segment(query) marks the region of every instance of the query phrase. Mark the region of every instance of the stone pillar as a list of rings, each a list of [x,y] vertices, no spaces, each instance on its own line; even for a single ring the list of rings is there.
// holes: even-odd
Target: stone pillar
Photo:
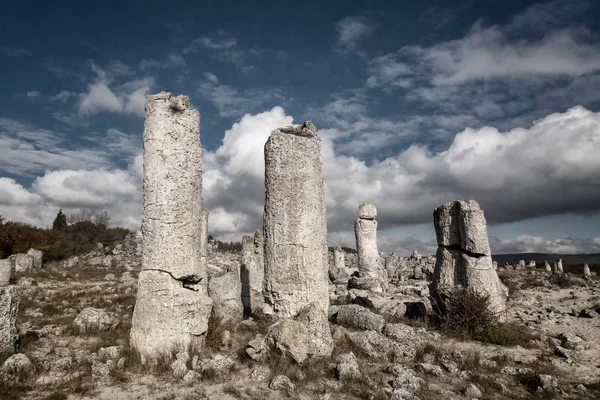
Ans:
[[[240,275],[242,290],[242,300],[244,307],[244,311],[249,314],[261,315],[264,304],[263,286],[264,282],[264,266],[263,237],[261,231],[257,230],[253,236],[244,235],[242,238],[242,259]]]
[[[214,276],[210,278],[208,285],[208,296],[213,300],[212,315],[218,324],[236,323],[241,321],[243,318],[242,292],[240,280],[240,273],[237,266],[228,270],[223,274],[219,276]]]
[[[168,93],[147,96],[145,105],[143,203],[142,231],[143,239],[142,270],[139,275],[137,299],[132,318],[131,345],[145,359],[156,359],[182,351],[198,351],[203,343],[211,310],[212,302],[204,290],[206,273],[203,269],[201,249],[202,227],[202,174],[201,161],[202,155],[199,130],[199,112],[190,107],[188,96],[173,97]]]
[[[337,271],[344,270],[345,270],[345,254],[343,250],[342,250],[340,246],[335,246],[333,251],[334,261],[334,266]]]
[[[8,259],[0,259],[0,287],[9,285],[11,278],[13,274],[13,269],[12,260],[7,258]]]
[[[0,287],[0,363],[4,362],[4,360],[12,355],[16,352],[17,333],[16,322],[20,300],[20,296],[17,288],[13,285]]]
[[[15,272],[20,273],[27,272],[32,270],[34,266],[34,259],[31,255],[24,253],[19,253],[11,256],[13,263]]]
[[[330,264],[329,277],[332,282],[336,284],[342,284],[347,285],[349,274],[346,268],[345,263],[345,254],[340,246],[335,246],[333,250],[333,263]]]
[[[265,312],[273,312],[279,317],[294,317],[308,305],[314,302],[327,314],[329,306],[327,229],[326,210],[321,155],[321,140],[312,122],[308,121],[301,126],[280,128],[272,132],[265,145],[265,185],[266,193],[264,210],[265,266]]]
[[[455,201],[442,205],[433,212],[438,247],[433,280],[430,287],[433,302],[439,306],[443,313],[445,306],[445,300],[449,292],[458,284],[475,292],[489,294],[491,309],[501,317],[505,309],[505,303],[508,291],[500,281],[493,267],[487,232],[486,221],[484,215],[477,202],[472,200],[467,203],[462,201]]]
[[[552,269],[550,265],[547,261],[544,261],[544,268],[546,272],[550,272],[551,274],[552,270]]]
[[[31,256],[33,259],[33,267],[37,269],[41,269],[42,267],[43,256],[43,252],[32,248],[27,251],[27,254]]]
[[[353,277],[350,283],[352,287],[369,290],[380,293],[384,291],[387,283],[387,272],[383,273],[384,269],[377,246],[377,211],[374,205],[368,203],[364,203],[359,206],[359,216],[355,223],[355,233],[358,261],[358,277]]]
[[[558,260],[554,262],[553,269],[553,273],[557,275],[563,274],[564,271],[563,270],[562,259],[558,259]]]
[[[200,228],[200,254],[201,258],[202,278],[201,283],[204,290],[206,293],[208,281],[208,277],[207,273],[208,269],[208,239],[209,211],[203,207],[201,215]]]
[[[583,275],[586,276],[591,276],[591,272],[588,264],[584,264],[583,267]]]

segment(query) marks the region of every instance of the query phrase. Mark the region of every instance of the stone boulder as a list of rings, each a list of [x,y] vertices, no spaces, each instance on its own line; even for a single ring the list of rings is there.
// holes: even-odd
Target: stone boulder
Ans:
[[[106,311],[102,309],[87,307],[82,310],[72,323],[73,328],[80,334],[84,334],[110,331],[115,329],[120,324],[120,319],[116,313]]]
[[[31,255],[24,253],[20,253],[12,256],[14,261],[13,262],[15,272],[20,273],[31,271],[34,267],[34,259]]]
[[[363,330],[371,330],[379,332],[381,331],[385,324],[385,320],[383,316],[376,314],[361,306],[354,304],[342,305],[338,306],[337,311],[333,318],[339,324]]]

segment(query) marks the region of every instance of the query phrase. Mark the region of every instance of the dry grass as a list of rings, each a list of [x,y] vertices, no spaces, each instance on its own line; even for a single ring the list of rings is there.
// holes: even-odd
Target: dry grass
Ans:
[[[499,316],[491,309],[489,295],[475,292],[461,287],[457,287],[451,291],[443,301],[434,302],[433,306],[435,315],[432,321],[433,326],[439,329],[444,333],[463,341],[474,340],[504,346],[514,346],[519,345],[527,347],[532,347],[531,341],[535,339],[535,335],[525,326],[514,323],[499,322]]]

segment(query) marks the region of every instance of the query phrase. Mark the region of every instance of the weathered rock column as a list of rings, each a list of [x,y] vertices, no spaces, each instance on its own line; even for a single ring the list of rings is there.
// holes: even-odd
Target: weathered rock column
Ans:
[[[546,272],[550,272],[551,274],[552,270],[552,269],[550,265],[547,261],[544,261],[544,268]]]
[[[242,259],[240,275],[242,290],[242,300],[245,312],[251,314],[260,314],[264,305],[263,285],[264,281],[264,264],[263,237],[261,231],[257,230],[253,236],[244,235],[242,238]]]
[[[559,275],[563,273],[564,271],[562,265],[562,258],[560,258],[554,262],[554,273]]]
[[[345,254],[340,246],[335,246],[333,250],[333,263],[331,263],[329,271],[329,277],[332,282],[336,284],[347,284],[349,278],[349,274],[346,268],[345,263]]]
[[[583,267],[583,275],[586,276],[591,276],[591,272],[588,264],[584,264]]]
[[[13,275],[13,267],[11,259],[6,258],[8,259],[0,259],[0,287],[2,286],[6,286],[9,284],[11,279]]]
[[[213,301],[206,295],[204,280],[206,276],[202,263],[202,209],[202,184],[201,151],[199,128],[199,112],[190,107],[188,96],[173,97],[168,93],[163,93],[147,96],[145,105],[143,203],[142,231],[143,241],[142,270],[139,275],[137,299],[132,318],[131,345],[145,359],[156,359],[181,351],[198,351],[203,342]]]
[[[17,334],[16,321],[20,300],[20,296],[17,288],[13,285],[0,287],[0,363],[4,362],[4,360],[16,352]]]
[[[354,277],[351,282],[351,286],[380,293],[384,291],[387,285],[387,273],[384,268],[377,246],[377,211],[375,206],[369,203],[364,203],[359,206],[359,214],[358,218],[355,222],[355,233],[358,261],[358,278]]]
[[[212,315],[216,322],[220,324],[235,323],[240,322],[243,318],[242,290],[240,280],[240,273],[237,266],[229,269],[219,276],[212,276],[209,281],[208,286],[208,296],[213,300]]]
[[[321,155],[321,140],[312,122],[308,121],[301,126],[280,128],[272,132],[265,145],[265,185],[266,193],[264,211],[265,259],[265,281],[264,292],[266,305],[279,317],[294,317],[309,304],[315,302],[326,314],[329,307],[328,280],[327,225]]]
[[[33,259],[33,267],[37,269],[43,268],[42,267],[43,255],[42,251],[31,248],[27,252],[27,254],[31,256]]]
[[[207,264],[208,260],[208,237],[209,215],[209,211],[203,208],[201,213],[200,230],[200,246],[201,266],[202,278],[201,283],[206,293],[208,282],[208,274],[207,276],[208,266]]]
[[[484,215],[477,202],[471,200],[467,203],[462,201],[455,201],[442,205],[434,211],[434,222],[438,245],[434,275],[430,288],[433,302],[439,305],[443,312],[448,293],[458,284],[475,292],[489,294],[491,309],[501,317],[505,309],[507,290],[502,284],[493,268],[488,238],[486,221]]]

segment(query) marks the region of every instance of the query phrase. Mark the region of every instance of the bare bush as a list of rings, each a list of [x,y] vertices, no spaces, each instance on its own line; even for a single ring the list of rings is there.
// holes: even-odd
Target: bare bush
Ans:
[[[105,210],[86,208],[82,208],[75,211],[66,214],[67,225],[73,225],[77,223],[84,222],[91,222],[97,225],[101,225],[108,226],[110,219],[110,213]]]

